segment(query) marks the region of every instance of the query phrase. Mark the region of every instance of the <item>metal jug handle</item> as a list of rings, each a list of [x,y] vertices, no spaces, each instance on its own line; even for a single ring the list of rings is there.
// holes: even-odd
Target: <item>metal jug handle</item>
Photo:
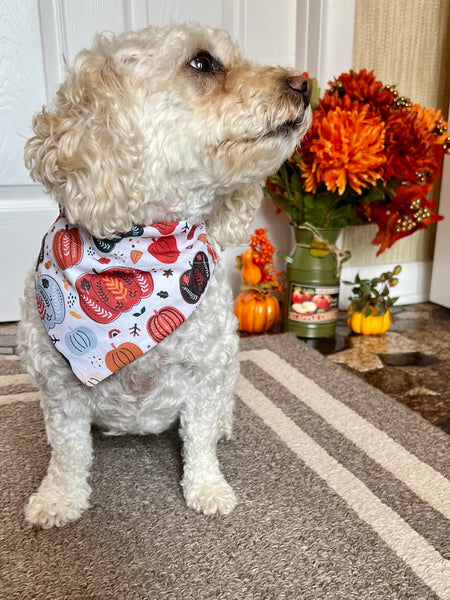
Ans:
[[[278,255],[281,259],[287,263],[292,264],[294,261],[294,259],[290,256],[281,251],[278,251]]]

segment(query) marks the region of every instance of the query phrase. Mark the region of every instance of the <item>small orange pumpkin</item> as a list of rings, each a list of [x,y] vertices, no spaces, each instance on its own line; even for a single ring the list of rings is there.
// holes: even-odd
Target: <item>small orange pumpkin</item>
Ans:
[[[278,299],[273,295],[269,293],[263,293],[253,289],[242,293],[236,298],[234,305],[234,310],[239,322],[239,330],[250,333],[259,333],[267,331],[277,323],[280,315],[280,309]]]
[[[348,310],[349,315],[346,321],[348,326],[354,333],[366,335],[379,335],[385,333],[389,328],[391,324],[391,313],[389,309],[382,315],[377,315],[377,307],[371,307],[369,316],[362,312],[352,312],[352,306],[350,306]]]
[[[106,354],[105,361],[106,366],[111,372],[115,372],[130,363],[143,354],[143,352],[137,345],[130,342],[126,342],[118,346],[117,348],[112,344],[113,349]]]
[[[254,264],[253,259],[253,255],[254,251],[251,247],[246,252],[241,255],[242,263],[243,264],[241,274],[243,280],[245,284],[250,285],[255,285],[260,283],[262,278],[262,274],[261,270],[258,266]]]

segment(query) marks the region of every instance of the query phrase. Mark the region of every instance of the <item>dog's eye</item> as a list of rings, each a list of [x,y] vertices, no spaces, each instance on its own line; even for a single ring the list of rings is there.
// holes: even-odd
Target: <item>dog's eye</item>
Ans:
[[[209,53],[205,52],[201,52],[189,62],[189,65],[198,71],[203,72],[211,72],[221,70],[222,66],[219,62],[214,59]]]

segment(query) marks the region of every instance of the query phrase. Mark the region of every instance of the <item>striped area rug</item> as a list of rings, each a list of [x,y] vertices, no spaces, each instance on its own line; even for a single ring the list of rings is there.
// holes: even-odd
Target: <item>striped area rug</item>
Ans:
[[[449,534],[450,510],[450,437],[288,334],[242,339],[241,344],[241,375],[237,389],[235,436],[228,444],[219,444],[219,458],[223,471],[240,499],[234,514],[210,521],[186,509],[178,483],[181,472],[180,445],[176,428],[159,436],[106,438],[94,430],[93,506],[79,521],[60,530],[34,531],[23,522],[23,504],[44,475],[49,455],[36,391],[15,361],[0,361],[0,448],[1,452],[0,597],[37,600],[88,599],[255,599],[329,600],[450,599],[450,557]]]

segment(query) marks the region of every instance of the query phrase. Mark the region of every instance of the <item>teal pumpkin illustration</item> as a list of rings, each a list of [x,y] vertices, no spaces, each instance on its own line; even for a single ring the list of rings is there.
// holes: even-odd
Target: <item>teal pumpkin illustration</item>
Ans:
[[[130,237],[139,237],[143,235],[144,231],[143,227],[137,225],[133,225],[132,229],[124,234],[120,234],[120,237],[109,239],[102,239],[94,237],[93,238],[94,243],[98,250],[103,253],[110,253],[114,248],[118,242],[125,238]]]
[[[86,326],[79,326],[67,333],[65,337],[65,344],[71,353],[77,356],[82,356],[86,354],[97,346],[97,338],[94,332]]]
[[[36,297],[39,314],[47,330],[51,329],[57,324],[63,322],[65,315],[65,311],[64,298],[61,290],[55,279],[47,275],[41,275],[36,284]]]

